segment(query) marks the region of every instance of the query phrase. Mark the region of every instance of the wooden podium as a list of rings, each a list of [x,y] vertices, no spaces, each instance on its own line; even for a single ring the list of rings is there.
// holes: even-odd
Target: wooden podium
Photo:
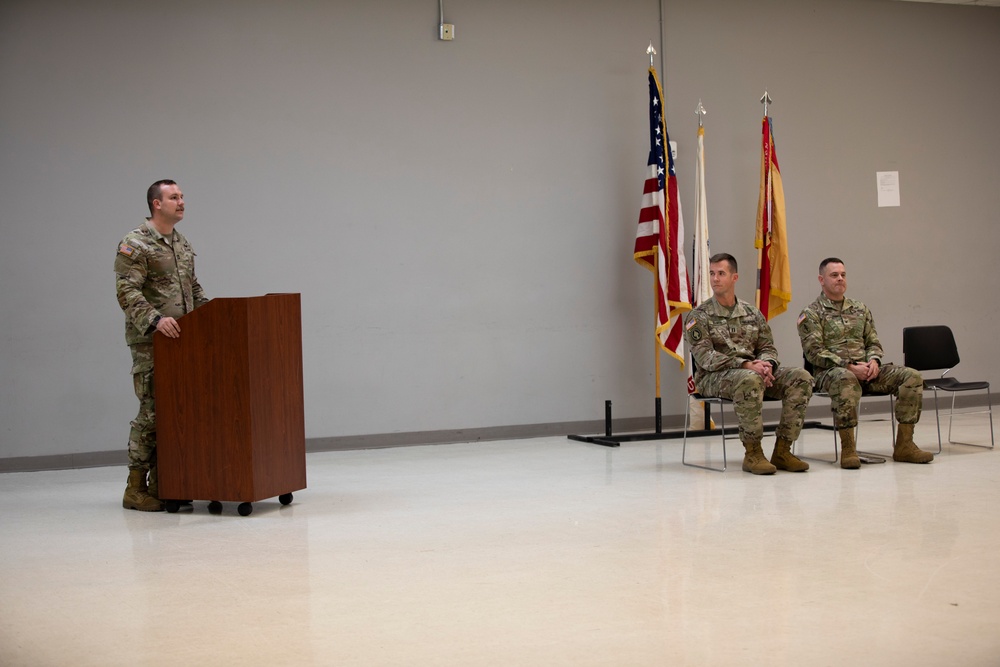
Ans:
[[[292,502],[292,492],[306,488],[300,294],[271,294],[259,297],[214,299],[179,319],[182,335],[174,340],[159,333],[154,334],[155,391],[157,432],[157,457],[159,493],[169,511],[176,511],[181,498],[211,500],[210,511],[221,511],[220,501],[240,501],[239,514],[251,514],[253,501],[278,496],[282,505]]]

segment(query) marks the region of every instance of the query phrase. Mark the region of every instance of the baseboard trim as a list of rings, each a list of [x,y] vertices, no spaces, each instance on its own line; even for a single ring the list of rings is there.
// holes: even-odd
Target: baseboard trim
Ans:
[[[306,448],[310,452],[357,450],[440,444],[448,444],[555,436],[565,436],[572,433],[605,433],[604,421],[589,421],[561,422],[465,429],[369,434],[353,436],[342,436],[307,439]],[[613,431],[618,432],[651,429],[654,423],[653,417],[613,419]],[[678,427],[683,425],[682,417],[677,417]]]
[[[574,434],[599,436],[605,433],[604,420],[577,421],[462,429],[402,432],[311,438],[306,439],[306,452],[344,451],[531,438]],[[119,450],[50,455],[0,458],[0,473],[57,470],[128,465],[126,450]],[[614,419],[612,425],[614,434],[654,431],[654,417]],[[862,400],[861,419],[879,415],[888,417],[889,400]],[[829,404],[809,406],[806,418],[819,419],[831,417]],[[662,424],[665,429],[683,429],[684,418],[682,414],[663,416]],[[957,401],[957,408],[986,407],[986,396]],[[764,411],[764,421],[776,421],[780,416],[780,407],[767,405]],[[933,400],[927,398],[925,393],[923,420],[933,419]],[[941,404],[942,413],[946,414],[951,405]]]
[[[500,440],[555,436],[564,436],[571,433],[604,433],[604,421],[579,421],[464,429],[404,432],[312,438],[306,440],[306,453],[332,451],[343,451]],[[49,455],[0,458],[0,473],[58,470],[127,465],[127,455],[125,449],[118,450]],[[651,428],[654,420],[650,417],[613,420],[613,427],[616,432]],[[678,428],[684,423],[679,420]]]
[[[126,450],[120,450],[37,456],[0,458],[0,473],[74,469],[98,467],[125,466],[128,462]]]

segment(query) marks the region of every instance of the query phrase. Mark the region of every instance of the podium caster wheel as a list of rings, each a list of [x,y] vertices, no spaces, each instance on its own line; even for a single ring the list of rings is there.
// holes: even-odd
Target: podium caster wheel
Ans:
[[[165,510],[169,513],[177,513],[179,509],[180,505],[180,501],[174,500],[165,500],[164,502]]]
[[[279,496],[278,499],[282,505],[286,505],[290,504],[293,500],[293,493],[287,493]]]
[[[238,513],[242,516],[247,516],[251,514],[253,510],[252,504],[247,502],[239,504],[237,509]]]
[[[209,502],[208,507],[209,512],[213,514],[220,514],[222,511],[222,502],[214,500]]]

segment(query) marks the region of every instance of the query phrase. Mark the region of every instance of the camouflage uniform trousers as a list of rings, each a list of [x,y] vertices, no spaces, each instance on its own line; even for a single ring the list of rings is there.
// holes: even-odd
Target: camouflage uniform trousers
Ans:
[[[128,447],[129,469],[147,470],[156,465],[156,427],[154,385],[152,363],[152,344],[137,344],[129,347],[133,358],[133,381],[135,394],[139,400],[139,411],[131,426]]]
[[[764,396],[782,400],[782,409],[780,421],[775,433],[778,438],[792,442],[797,439],[802,428],[807,406],[812,394],[812,378],[803,368],[779,367],[774,376],[774,381],[771,386],[765,388],[763,378],[754,371],[746,369],[735,369],[706,373],[698,386],[698,391],[703,395],[732,399],[739,422],[740,439],[744,443],[760,443],[763,436],[762,404]]]
[[[831,407],[835,415],[838,428],[855,428],[858,422],[857,409],[861,396],[873,392],[895,394],[895,417],[900,424],[914,424],[918,422],[921,413],[923,380],[921,374],[912,368],[888,364],[881,368],[878,376],[871,382],[860,382],[851,371],[845,368],[834,368],[823,371],[816,376],[816,390],[827,393],[831,400]]]

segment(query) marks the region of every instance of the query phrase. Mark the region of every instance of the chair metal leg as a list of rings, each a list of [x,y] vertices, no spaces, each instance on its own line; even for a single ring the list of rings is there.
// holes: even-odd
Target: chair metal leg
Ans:
[[[991,449],[995,448],[995,440],[992,416],[992,403],[990,390],[987,387],[988,406],[987,410],[959,413],[959,416],[971,414],[979,414],[985,412],[989,414],[991,442],[989,446],[972,443],[961,442],[952,440],[952,425],[954,417],[955,401],[957,397],[957,392],[952,392],[953,398],[949,417],[948,440],[949,444],[954,444]]]
[[[687,433],[690,420],[690,410],[686,411],[684,434],[684,440],[682,450],[682,464],[686,466],[699,468],[717,472],[725,472],[727,468],[726,437],[726,433],[724,419],[724,406],[719,403],[719,410],[722,440],[722,446],[723,460],[721,468],[708,465],[703,465],[687,462],[686,456]]]
[[[933,388],[934,396],[934,402],[937,430],[939,448],[937,453],[941,454],[943,450],[940,425],[940,419],[938,405],[938,392],[936,387]],[[949,440],[950,438],[950,430],[949,431]],[[950,423],[948,428],[950,429]]]
[[[995,447],[995,443],[993,426],[992,411],[992,407],[991,394],[989,388],[987,388],[988,404],[988,411],[990,423],[991,435],[991,449]]]
[[[894,395],[888,394],[890,401],[890,413],[891,443],[894,448],[896,435],[895,408],[895,404]],[[863,457],[865,456],[874,457],[881,459],[887,455],[857,449],[857,453]],[[856,442],[860,441],[859,437],[860,419],[860,405],[859,408],[859,415],[858,424],[856,428]],[[881,421],[879,420],[869,420],[872,421]]]
[[[993,426],[992,411],[992,407],[991,394],[989,388],[987,388],[988,402],[988,411],[990,423],[991,437],[991,444],[990,448],[993,449],[995,446],[995,442]]]
[[[826,459],[819,456],[807,456],[803,454],[796,454],[795,451],[796,447],[799,443],[799,439],[792,443],[792,453],[796,455],[799,459],[836,464],[839,459],[839,454],[838,439],[836,427],[836,414],[833,415],[834,428],[832,429],[833,439],[833,459]]]
[[[949,416],[948,439],[949,443],[952,444],[952,427],[954,416],[954,412],[955,404],[957,397],[957,392],[952,392],[952,401]]]
[[[895,421],[894,400],[894,396],[890,393],[890,406],[891,428],[892,440],[894,444],[895,442],[897,428],[897,425]]]

